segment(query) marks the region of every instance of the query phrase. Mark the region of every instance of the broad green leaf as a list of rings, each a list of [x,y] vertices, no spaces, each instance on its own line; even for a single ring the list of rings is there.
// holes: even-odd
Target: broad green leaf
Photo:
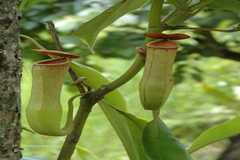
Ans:
[[[99,160],[99,158],[93,153],[87,149],[82,147],[77,146],[76,148],[75,155],[74,155],[76,159],[80,159],[79,158],[82,160],[90,160],[88,159],[95,160]]]
[[[214,97],[218,100],[218,103],[228,106],[233,107],[238,107],[240,101],[236,99],[236,97],[230,93],[226,92],[223,91],[215,87],[207,85],[208,84],[203,84],[203,88],[206,93]],[[220,97],[222,98],[219,98]]]
[[[79,63],[74,62],[72,63],[71,64],[71,68],[74,70],[77,75],[86,79],[85,81],[87,85],[89,85],[91,88],[96,89],[110,82],[109,81],[109,80],[102,75],[101,73],[94,69]],[[126,102],[124,98],[120,92],[118,90],[114,90],[105,96],[104,99],[105,101],[113,106],[117,106],[118,108],[116,109],[124,111],[126,108]]]
[[[165,124],[164,123],[164,122],[159,119],[157,119],[148,123],[144,129],[143,134],[143,142],[145,150],[148,154],[153,160],[191,160],[190,154],[185,149],[172,134]]]
[[[78,28],[76,33],[84,43],[85,43],[90,47],[92,48],[95,42],[95,40],[100,31],[102,30],[111,24],[116,20],[127,13],[140,7],[149,0],[121,0],[121,1],[111,7],[103,12],[99,15],[87,22],[83,24]]]
[[[213,0],[208,6],[208,8],[221,10],[234,12],[236,13],[240,13],[240,1],[238,0]]]
[[[127,152],[130,159],[131,160],[154,160],[156,159],[152,159],[144,152],[144,148],[142,142],[142,134],[144,127],[146,123],[144,120],[139,119],[132,115],[115,109],[117,107],[112,107],[112,106],[103,101],[99,103],[106,116],[115,130],[122,142]]]
[[[192,144],[189,149],[190,152],[194,152],[208,145],[232,136],[236,135],[240,133],[240,117],[236,117],[236,118],[224,122],[220,124],[214,126],[210,128],[203,132],[200,136],[196,138]]]
[[[137,118],[130,114],[123,112],[125,110],[126,104],[124,99],[120,93],[116,90],[112,92],[105,96],[103,100],[99,102],[99,104],[104,112],[106,116],[117,133],[123,144],[130,158],[130,160],[153,160],[148,157],[148,156],[144,151],[142,143],[142,135],[143,129],[146,123],[145,121]],[[76,72],[78,76],[85,77],[86,79],[85,83],[94,89],[98,88],[102,85],[108,83],[108,80],[97,71],[91,68],[81,64],[73,63],[72,62],[71,67],[75,72]]]

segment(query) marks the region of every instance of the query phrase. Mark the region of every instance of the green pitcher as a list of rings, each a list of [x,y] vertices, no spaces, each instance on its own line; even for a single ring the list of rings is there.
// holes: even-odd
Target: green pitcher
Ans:
[[[26,114],[28,122],[31,128],[35,131],[40,134],[52,136],[63,136],[67,134],[71,130],[72,126],[73,116],[73,108],[72,101],[76,96],[70,99],[69,104],[67,119],[64,127],[61,127],[62,111],[62,107],[60,103],[60,98],[61,90],[64,80],[65,75],[69,68],[70,60],[66,58],[57,58],[55,59],[47,60],[38,62],[33,64],[32,71],[32,87],[30,100],[26,110]]]

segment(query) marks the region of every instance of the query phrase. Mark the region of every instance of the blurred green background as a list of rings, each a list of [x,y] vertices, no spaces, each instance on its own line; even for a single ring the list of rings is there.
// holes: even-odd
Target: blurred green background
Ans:
[[[181,45],[176,62],[174,74],[176,84],[167,103],[163,109],[161,115],[162,118],[184,144],[189,145],[194,138],[207,128],[215,124],[231,118],[237,115],[240,105],[240,76],[239,72],[240,66],[240,32],[230,33],[204,32],[185,30],[177,31],[187,33],[193,38],[180,42]],[[91,66],[100,71],[111,80],[116,78],[130,66],[135,55],[135,48],[143,45],[144,41],[143,35],[146,31],[148,5],[142,8],[124,16],[102,32],[98,38],[95,48],[95,54],[91,54],[87,48],[72,31],[76,33],[79,26],[116,2],[116,0],[25,0],[20,7],[22,13],[21,28],[21,33],[32,37],[49,49],[55,49],[46,27],[46,21],[53,20],[59,32],[60,37],[64,47],[68,51],[81,54],[80,62]],[[128,160],[127,155],[123,148],[120,141],[101,110],[96,106],[90,116],[84,129],[82,138],[77,147],[73,160]],[[63,142],[64,137],[56,138],[38,135],[23,131],[22,134],[22,146],[25,159],[29,159],[33,158],[41,160],[50,160],[55,159]],[[186,22],[186,24],[197,26],[206,26],[211,27],[226,28],[240,22],[240,13],[223,10],[219,10],[205,9]],[[22,39],[23,68],[22,87],[22,123],[24,127],[29,127],[25,117],[25,109],[29,99],[31,88],[31,65],[38,60],[46,58],[39,55],[31,50],[34,46],[26,40]],[[150,113],[142,109],[138,96],[138,86],[142,73],[139,73],[135,78],[119,89],[126,99],[128,103],[128,111],[146,120],[150,120]],[[231,143],[227,140],[212,145],[195,153],[194,157],[199,160],[217,160],[226,147]],[[62,105],[66,111],[67,105],[66,100],[72,96],[72,92],[75,88],[70,80],[66,79],[62,92]]]

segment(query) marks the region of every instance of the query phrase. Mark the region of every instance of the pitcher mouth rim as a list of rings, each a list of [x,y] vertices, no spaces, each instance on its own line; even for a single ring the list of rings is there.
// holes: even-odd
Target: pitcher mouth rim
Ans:
[[[178,46],[176,42],[172,41],[150,41],[152,42],[148,42],[146,45],[147,47],[152,48],[167,49],[177,50]]]
[[[74,54],[67,52],[56,50],[39,49],[38,49],[32,49],[32,50],[37,52],[43,55],[48,56],[58,57],[61,58],[59,57],[64,58],[75,59],[80,57],[79,55],[75,54]]]
[[[62,57],[60,58],[55,58],[43,60],[37,62],[32,65],[34,66],[66,66],[64,65],[68,66],[70,62],[71,61],[67,58]]]

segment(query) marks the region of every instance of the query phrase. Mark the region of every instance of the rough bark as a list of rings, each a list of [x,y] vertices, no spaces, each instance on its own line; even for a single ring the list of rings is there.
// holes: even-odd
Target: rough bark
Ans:
[[[21,66],[21,58],[19,50],[18,42],[19,38],[19,18],[17,10],[18,0],[0,0],[0,160],[18,160],[21,158],[20,147],[20,130],[21,132],[20,123],[20,88]]]

